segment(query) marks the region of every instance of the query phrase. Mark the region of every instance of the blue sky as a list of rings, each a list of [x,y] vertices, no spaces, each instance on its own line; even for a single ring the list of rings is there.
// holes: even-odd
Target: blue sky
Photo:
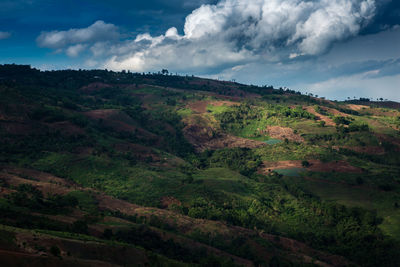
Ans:
[[[209,0],[198,1],[170,0],[125,1],[119,0],[108,1],[103,0],[0,0],[0,63],[12,63],[29,64],[40,69],[93,68],[140,71],[157,71],[165,67],[173,72],[229,80],[234,79],[240,82],[262,85],[286,86],[296,90],[312,93],[334,99],[343,99],[349,97],[381,97],[400,101],[400,1],[394,0]]]

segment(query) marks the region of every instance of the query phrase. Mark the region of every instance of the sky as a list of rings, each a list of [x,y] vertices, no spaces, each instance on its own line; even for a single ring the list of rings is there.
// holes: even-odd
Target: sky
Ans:
[[[128,70],[136,72],[156,72],[164,68],[173,73],[186,74],[258,85],[273,85],[338,100],[357,97],[381,98],[400,101],[400,1],[396,0],[188,0],[148,0],[144,1],[98,0],[0,0],[0,63],[29,64],[42,70],[59,69],[93,69]]]

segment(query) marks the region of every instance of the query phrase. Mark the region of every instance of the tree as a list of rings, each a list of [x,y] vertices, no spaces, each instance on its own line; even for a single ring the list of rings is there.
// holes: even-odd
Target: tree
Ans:
[[[162,69],[161,73],[164,75],[170,74],[168,73],[170,72],[166,69]]]
[[[302,166],[306,168],[310,166],[312,165],[308,162],[310,161],[304,160],[302,162]]]

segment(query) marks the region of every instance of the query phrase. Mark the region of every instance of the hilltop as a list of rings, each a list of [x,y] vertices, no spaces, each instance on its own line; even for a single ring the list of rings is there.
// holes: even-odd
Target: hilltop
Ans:
[[[119,266],[133,265],[200,266],[349,266],[396,266],[400,262],[400,103],[368,100],[330,101],[287,89],[278,89],[186,76],[171,75],[166,72],[154,74],[89,70],[40,71],[24,65],[1,65],[0,74],[0,263],[4,265]]]

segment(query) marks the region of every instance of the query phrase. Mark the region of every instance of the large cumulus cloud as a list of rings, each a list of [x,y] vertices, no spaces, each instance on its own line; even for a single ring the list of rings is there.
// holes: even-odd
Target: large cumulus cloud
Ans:
[[[252,62],[280,62],[286,60],[293,60],[299,57],[311,57],[325,53],[335,42],[339,42],[355,36],[374,18],[376,5],[374,0],[229,0],[223,0],[214,5],[206,4],[196,9],[186,17],[183,33],[179,34],[176,28],[168,29],[165,34],[158,36],[152,36],[147,33],[139,35],[133,38],[110,42],[120,36],[116,26],[102,22],[97,22],[88,28],[63,31],[43,32],[37,39],[39,46],[65,51],[69,56],[75,56],[87,49],[92,52],[92,59],[100,66],[116,70],[127,69],[138,71],[154,70],[166,67],[179,71],[210,69],[215,68],[223,69]]]
[[[357,35],[361,29],[369,23],[375,14],[375,0],[322,0],[316,1],[294,0],[224,0],[215,5],[203,5],[187,16],[183,35],[179,35],[176,29],[172,28],[164,35],[153,37],[149,35],[138,36],[135,40],[114,46],[115,53],[106,62],[105,66],[116,69],[130,69],[137,70],[154,69],[166,66],[180,66],[181,70],[240,64],[244,62],[261,61],[279,61],[300,56],[314,56],[326,52],[333,43],[344,40]]]

